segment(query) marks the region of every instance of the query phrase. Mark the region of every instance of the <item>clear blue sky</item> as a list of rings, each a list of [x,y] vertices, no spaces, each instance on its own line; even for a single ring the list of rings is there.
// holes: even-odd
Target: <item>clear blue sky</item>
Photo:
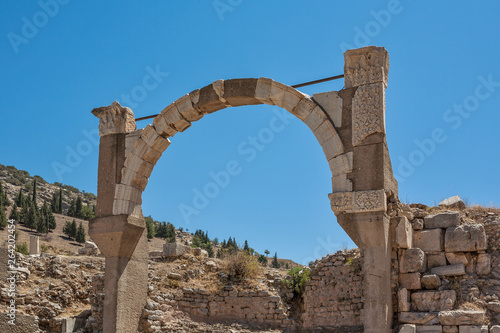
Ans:
[[[244,1],[236,0],[204,1],[58,1],[4,2],[0,3],[0,83],[2,115],[0,162],[40,175],[50,182],[59,181],[96,194],[97,161],[98,151],[92,135],[99,121],[89,113],[95,107],[108,105],[116,99],[131,107],[137,117],[155,114],[179,97],[216,80],[243,77],[269,77],[288,85],[343,73],[343,49],[368,45],[384,46],[389,52],[391,62],[386,102],[387,137],[394,170],[398,176],[400,197],[403,202],[420,202],[430,205],[456,194],[475,203],[499,205],[500,124],[500,38],[499,3],[492,1],[448,3],[425,1]],[[226,238],[231,235],[242,243],[246,238],[259,253],[266,249],[302,263],[353,244],[337,223],[326,196],[331,190],[329,169],[320,147],[306,126],[297,119],[292,119],[249,161],[250,154],[240,154],[237,147],[260,133],[281,110],[267,105],[227,109],[205,117],[185,132],[174,137],[171,145],[156,166],[143,197],[143,213],[183,228],[208,230],[211,237]],[[193,206],[194,192],[211,182],[210,172],[219,173],[232,159],[238,163],[240,172],[213,198],[199,206],[199,214],[184,218],[178,208],[183,204]],[[338,81],[302,88],[308,94],[341,89],[344,82]],[[149,81],[146,90],[143,81],[151,71],[157,73],[157,82]],[[148,121],[137,123],[144,128]],[[437,130],[439,139],[432,136]]]

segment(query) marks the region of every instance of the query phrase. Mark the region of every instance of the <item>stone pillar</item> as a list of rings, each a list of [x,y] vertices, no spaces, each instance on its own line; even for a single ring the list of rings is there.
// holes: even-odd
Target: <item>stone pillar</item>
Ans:
[[[115,186],[121,182],[121,173],[125,160],[125,136],[136,129],[135,120],[132,110],[121,107],[119,103],[115,102],[111,106],[94,109],[92,113],[100,119],[100,135],[97,203],[96,212],[96,217],[89,222],[89,235],[97,245],[105,258],[105,264],[103,324],[103,332],[137,332],[140,318],[147,296],[147,268],[148,258],[147,243],[144,220],[142,216],[117,215],[113,215],[113,205],[115,194]]]
[[[332,207],[337,217],[338,222],[360,248],[364,256],[363,270],[364,274],[364,301],[363,318],[364,332],[377,333],[387,333],[391,331],[393,313],[391,283],[391,244],[389,238],[390,219],[386,213],[388,197],[397,196],[397,183],[394,179],[385,136],[385,91],[389,66],[388,54],[384,48],[371,46],[345,52],[345,88],[343,92],[343,118],[352,120],[342,125],[341,131],[346,153],[352,153],[352,172],[346,176],[352,181],[352,191],[331,193],[330,198]]]
[[[40,251],[39,236],[33,236],[35,235],[31,236],[30,237],[30,245],[29,254],[32,255],[40,255]]]

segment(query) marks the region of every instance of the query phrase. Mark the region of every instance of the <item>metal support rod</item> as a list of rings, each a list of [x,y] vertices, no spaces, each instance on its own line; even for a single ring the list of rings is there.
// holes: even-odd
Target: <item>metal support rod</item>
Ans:
[[[311,81],[295,85],[291,86],[293,88],[298,88],[311,85],[317,84],[342,78],[344,78],[344,74],[340,74],[342,75],[338,75],[322,79]],[[136,117],[135,121],[147,120],[148,119],[155,118],[158,114],[154,115],[153,115],[137,118]]]

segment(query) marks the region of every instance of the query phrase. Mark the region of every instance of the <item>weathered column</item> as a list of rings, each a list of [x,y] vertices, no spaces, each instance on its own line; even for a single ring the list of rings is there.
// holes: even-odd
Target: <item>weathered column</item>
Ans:
[[[89,222],[89,234],[105,257],[105,266],[103,328],[103,332],[137,332],[139,321],[147,296],[147,266],[148,258],[147,243],[144,220],[139,208],[137,215],[113,215],[113,205],[115,194],[115,186],[121,182],[121,173],[125,160],[125,136],[136,129],[135,119],[132,110],[121,107],[119,103],[115,102],[110,106],[95,109],[91,112],[100,119],[100,135],[98,181],[98,191],[96,213],[96,217]]]
[[[32,235],[31,237],[30,235],[30,243],[29,254],[32,255],[39,255],[40,253],[40,247],[39,240],[39,236]]]
[[[345,89],[339,93],[343,100],[342,118],[347,120],[339,129],[347,155],[345,161],[353,170],[346,176],[352,183],[352,191],[340,192],[334,188],[334,193],[330,194],[331,204],[339,223],[362,251],[364,258],[363,270],[364,274],[364,303],[363,316],[364,332],[377,333],[391,333],[392,320],[391,275],[389,228],[390,220],[386,213],[388,197],[397,196],[397,183],[394,179],[385,136],[385,91],[389,66],[388,55],[384,48],[371,46],[345,52]]]

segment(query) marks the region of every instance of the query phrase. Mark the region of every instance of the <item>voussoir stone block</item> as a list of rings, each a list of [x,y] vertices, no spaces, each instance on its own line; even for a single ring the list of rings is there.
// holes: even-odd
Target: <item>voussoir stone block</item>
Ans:
[[[411,297],[412,305],[412,309],[417,311],[426,312],[433,312],[453,309],[453,307],[456,301],[456,295],[455,291],[451,290],[446,290],[444,291],[421,291],[412,293]]]
[[[412,248],[410,249],[402,250],[402,254],[400,260],[400,272],[403,273],[421,272],[425,272],[426,268],[426,256],[424,252],[419,248]]]
[[[441,214],[429,215],[424,218],[424,224],[426,229],[442,228],[446,228],[459,225],[460,221],[459,212],[446,212]]]
[[[167,123],[163,115],[159,113],[159,115],[155,117],[153,121],[153,125],[155,129],[159,135],[165,138],[169,137],[173,137],[178,131]]]
[[[452,310],[450,311],[441,311],[438,316],[439,320],[442,325],[481,325],[485,318],[485,311],[469,310]]]
[[[483,250],[487,250],[487,244],[485,231],[483,225],[479,224],[464,224],[459,226],[447,228],[445,235],[445,248],[447,252],[466,252]]]
[[[182,132],[186,129],[191,126],[191,123],[181,116],[175,104],[176,103],[172,103],[163,110],[162,110],[161,114],[162,114],[167,124],[172,127],[178,132]]]
[[[267,104],[274,105],[270,97],[271,93],[272,84],[273,80],[268,78],[264,78],[262,77],[257,80],[257,82],[255,92],[255,98],[261,102],[262,103]]]
[[[135,187],[141,190],[142,191],[144,191],[146,187],[148,182],[148,178],[128,168],[124,167],[122,170],[122,183],[128,185]]]
[[[190,94],[187,94],[174,102],[177,108],[177,109],[183,118],[190,122],[193,122],[198,120],[202,118],[204,116],[203,115],[198,109],[193,106],[193,103]]]
[[[342,175],[333,176],[332,179],[332,193],[343,192],[351,192],[353,188],[352,182],[348,177],[347,179],[347,174],[340,174]]]
[[[326,112],[332,121],[334,126],[338,128],[342,126],[342,112],[343,100],[339,95],[337,91],[333,91],[329,92],[319,93],[313,95],[313,100],[319,104]]]
[[[443,239],[443,229],[433,229],[425,230],[425,229],[421,231],[417,231],[413,233],[413,246],[420,248],[425,252],[440,252],[444,250]]]
[[[396,223],[395,234],[395,239],[396,245],[400,248],[408,249],[413,247],[413,229],[411,224],[406,217],[397,217],[393,218],[394,223]]]
[[[115,187],[115,200],[123,200],[130,201],[136,203],[142,202],[141,201],[142,191],[136,188],[129,185],[121,184],[116,184]]]
[[[326,142],[321,145],[325,156],[328,161],[344,153],[343,143],[342,142],[340,137],[338,134],[331,136]]]
[[[291,112],[293,114],[304,122],[307,119],[314,109],[318,107],[318,106],[314,101],[309,98],[303,98]]]
[[[224,80],[224,91],[223,98],[232,106],[250,105],[263,104],[260,100],[256,98],[256,90],[258,82],[258,79],[250,78],[244,79],[236,79]]]
[[[324,121],[328,119],[328,118],[324,111],[318,106],[316,106],[307,117],[304,121],[309,128],[314,132]]]
[[[333,137],[338,135],[338,134],[333,125],[329,119],[327,119],[317,127],[313,132],[313,133],[320,144],[321,145],[322,145]],[[342,144],[340,139],[340,137],[338,141],[340,144],[340,146],[336,147],[338,151],[342,152]]]
[[[346,174],[352,172],[353,168],[353,152],[347,152],[349,153],[342,154],[335,157],[329,160],[329,166],[333,176],[342,174]]]

